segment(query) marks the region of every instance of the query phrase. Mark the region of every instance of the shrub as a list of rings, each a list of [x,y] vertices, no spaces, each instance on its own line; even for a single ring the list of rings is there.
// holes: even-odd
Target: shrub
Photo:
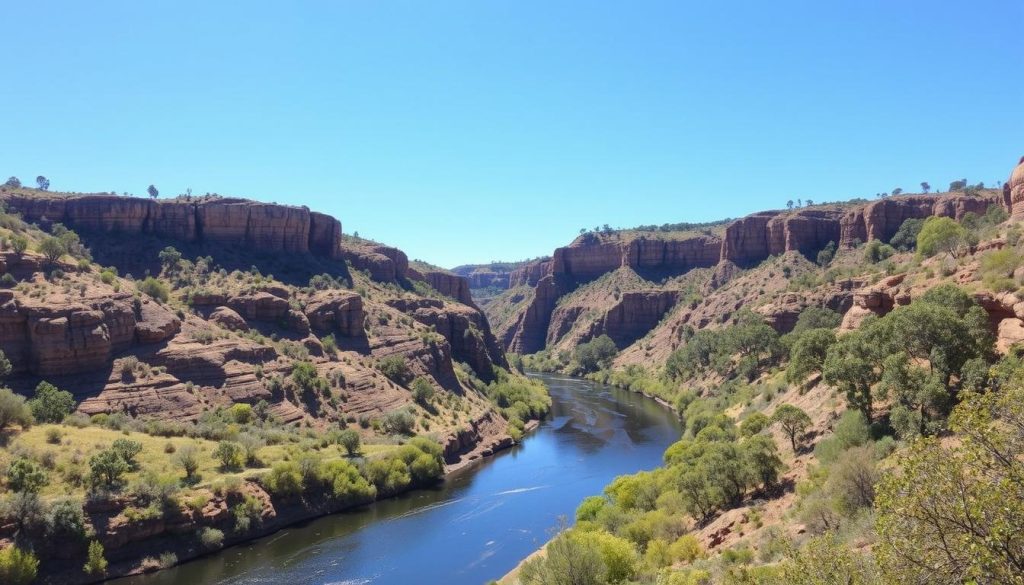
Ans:
[[[928,257],[944,252],[948,253],[955,258],[963,254],[970,245],[969,234],[963,227],[951,218],[933,216],[925,220],[917,237],[917,252],[923,256]]]
[[[182,468],[185,474],[185,479],[189,481],[196,479],[196,474],[199,468],[199,456],[198,449],[193,444],[187,444],[176,452],[173,459],[175,464]]]
[[[384,432],[390,434],[411,434],[415,426],[415,417],[407,410],[401,409],[390,412],[384,416],[381,422],[381,427]]]
[[[106,574],[108,563],[104,556],[104,548],[99,541],[94,540],[90,542],[88,549],[87,561],[83,568],[84,572],[92,576],[98,577]]]
[[[412,396],[415,401],[422,405],[428,405],[433,398],[435,391],[433,386],[424,376],[419,376],[412,381],[411,388]]]
[[[377,369],[386,377],[396,383],[403,384],[407,381],[410,374],[407,364],[403,356],[396,355],[392,355],[379,360],[376,365]]]
[[[350,456],[359,452],[361,445],[361,438],[358,432],[352,429],[344,429],[339,435],[338,439],[339,443],[346,451]]]
[[[91,457],[89,462],[92,478],[95,483],[108,487],[112,487],[118,484],[125,473],[129,471],[130,467],[128,463],[115,451],[111,449],[107,449],[99,452]]]
[[[220,461],[222,469],[227,470],[235,470],[241,468],[245,460],[245,452],[243,448],[239,443],[232,441],[221,441],[214,452],[214,457]]]
[[[574,351],[574,357],[583,372],[592,372],[607,367],[618,352],[618,349],[612,339],[606,335],[602,335],[588,342],[578,345]]]
[[[13,250],[16,254],[20,256],[27,250],[29,243],[25,237],[21,236],[15,236],[11,238],[11,245]]]
[[[0,583],[7,585],[28,585],[36,579],[39,563],[38,558],[31,552],[23,550],[17,546],[11,546],[0,551]]]
[[[25,398],[16,394],[8,388],[0,388],[0,431],[14,424],[24,427],[30,426],[33,421],[32,411],[26,402]]]
[[[224,534],[221,530],[209,527],[204,527],[201,531],[199,536],[201,544],[208,550],[213,550],[221,548],[223,546]]]
[[[81,503],[77,500],[67,499],[61,499],[54,503],[47,513],[47,536],[54,542],[79,542],[85,539],[86,533],[86,522]]]
[[[300,467],[297,463],[290,461],[276,463],[271,470],[263,479],[263,483],[270,493],[277,496],[292,496],[300,494],[303,489],[303,479]]]
[[[233,404],[229,411],[231,417],[236,423],[245,424],[252,422],[253,418],[253,410],[251,405],[243,403]]]
[[[169,300],[170,292],[167,284],[151,276],[146,278],[138,284],[138,288],[139,292],[143,293],[160,302],[166,302]]]
[[[133,470],[138,468],[136,459],[143,448],[142,443],[133,440],[120,438],[114,441],[111,447],[112,451],[118,454],[128,465]]]
[[[39,244],[39,250],[44,256],[49,264],[55,264],[67,251],[63,242],[58,237],[48,236]]]
[[[49,482],[44,471],[34,462],[25,458],[19,458],[10,464],[7,474],[7,485],[10,490],[17,493],[38,493],[40,489]]]

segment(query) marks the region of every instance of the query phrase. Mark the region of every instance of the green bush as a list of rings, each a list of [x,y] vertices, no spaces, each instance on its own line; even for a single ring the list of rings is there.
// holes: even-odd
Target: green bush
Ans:
[[[291,461],[277,462],[271,469],[271,471],[264,476],[263,483],[270,493],[276,496],[288,497],[300,494],[303,490],[303,476],[298,463]]]
[[[223,546],[224,534],[221,530],[209,527],[204,527],[201,531],[199,537],[200,541],[204,548],[211,550],[215,550],[220,548]]]
[[[414,379],[410,387],[414,401],[422,405],[428,405],[434,397],[435,391],[433,386],[428,379],[422,376],[419,376]]]
[[[168,302],[170,293],[169,287],[161,281],[151,276],[146,278],[137,285],[139,292],[143,293],[160,302]]]
[[[22,457],[12,462],[9,467],[7,473],[7,487],[12,491],[18,493],[30,493],[35,494],[49,482],[45,472],[33,461]]]
[[[404,357],[399,355],[392,355],[379,360],[376,365],[377,369],[386,377],[396,383],[401,384],[405,384],[410,376],[410,372]]]
[[[35,580],[38,572],[39,560],[32,552],[23,550],[15,545],[0,550],[0,583],[7,585],[28,585]]]
[[[245,462],[245,451],[240,443],[232,441],[220,441],[213,454],[216,459],[220,461],[222,470],[236,470],[241,468]]]
[[[0,387],[0,432],[12,425],[17,424],[22,427],[26,427],[31,425],[33,421],[32,411],[26,402],[25,398],[15,393],[9,389]]]
[[[104,576],[107,572],[108,562],[104,555],[104,548],[99,541],[94,540],[90,542],[88,549],[87,561],[83,568],[84,572],[89,575],[96,577]]]

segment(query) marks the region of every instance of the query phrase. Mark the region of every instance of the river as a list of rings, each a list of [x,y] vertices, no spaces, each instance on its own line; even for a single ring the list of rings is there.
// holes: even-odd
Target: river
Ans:
[[[281,583],[292,585],[321,584],[407,585],[411,584],[480,585],[500,577],[548,540],[561,515],[571,519],[581,499],[600,492],[616,476],[659,466],[664,449],[678,438],[682,429],[674,415],[655,401],[633,393],[579,379],[535,374],[548,384],[553,402],[550,415],[522,444],[453,474],[435,488],[415,491],[356,510],[320,518],[158,573],[116,580],[116,585],[239,585]]]

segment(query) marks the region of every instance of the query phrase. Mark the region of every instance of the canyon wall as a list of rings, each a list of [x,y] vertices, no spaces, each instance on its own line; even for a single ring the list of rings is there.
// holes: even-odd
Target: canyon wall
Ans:
[[[107,195],[68,196],[8,193],[0,197],[8,210],[20,214],[26,221],[46,226],[59,222],[79,231],[90,232],[118,233],[126,235],[147,234],[178,241],[242,247],[263,252],[309,253],[330,258],[339,258],[341,253],[341,224],[336,218],[301,207],[280,205],[230,198],[206,198],[157,200]]]
[[[759,212],[731,222],[720,235],[707,231],[671,236],[660,234],[645,235],[588,233],[577,238],[568,246],[556,249],[551,260],[528,263],[509,274],[509,288],[529,286],[534,288],[534,297],[499,335],[506,350],[519,353],[532,353],[545,348],[569,333],[581,312],[580,307],[559,305],[559,298],[584,284],[623,267],[660,276],[681,275],[695,268],[707,268],[720,265],[755,266],[770,257],[795,251],[812,260],[831,242],[842,248],[850,248],[873,239],[889,241],[906,219],[939,216],[961,219],[969,212],[983,215],[991,204],[1008,205],[1024,218],[1024,166],[1023,162],[1013,173],[1003,193],[988,191],[978,195],[957,194],[896,196],[856,205],[825,205],[795,210]],[[590,332],[576,332],[582,342],[591,336],[607,333],[620,344],[640,338],[675,302],[674,298],[641,296],[624,298],[620,306],[608,311]],[[626,312],[632,319],[652,324],[623,327]]]

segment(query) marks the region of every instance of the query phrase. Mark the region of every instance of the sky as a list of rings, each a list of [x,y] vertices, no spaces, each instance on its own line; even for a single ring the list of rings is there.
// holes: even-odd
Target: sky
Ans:
[[[163,195],[210,192],[309,207],[339,217],[345,231],[400,247],[412,257],[443,266],[537,257],[571,241],[581,228],[714,220],[784,206],[788,199],[838,200],[966,178],[988,184],[1004,180],[1024,150],[1024,3],[1019,0],[661,1],[596,2],[592,0],[233,2],[47,1],[5,3],[0,96],[0,173],[30,182],[40,173],[51,179],[51,190],[128,192],[141,195],[154,183]]]

